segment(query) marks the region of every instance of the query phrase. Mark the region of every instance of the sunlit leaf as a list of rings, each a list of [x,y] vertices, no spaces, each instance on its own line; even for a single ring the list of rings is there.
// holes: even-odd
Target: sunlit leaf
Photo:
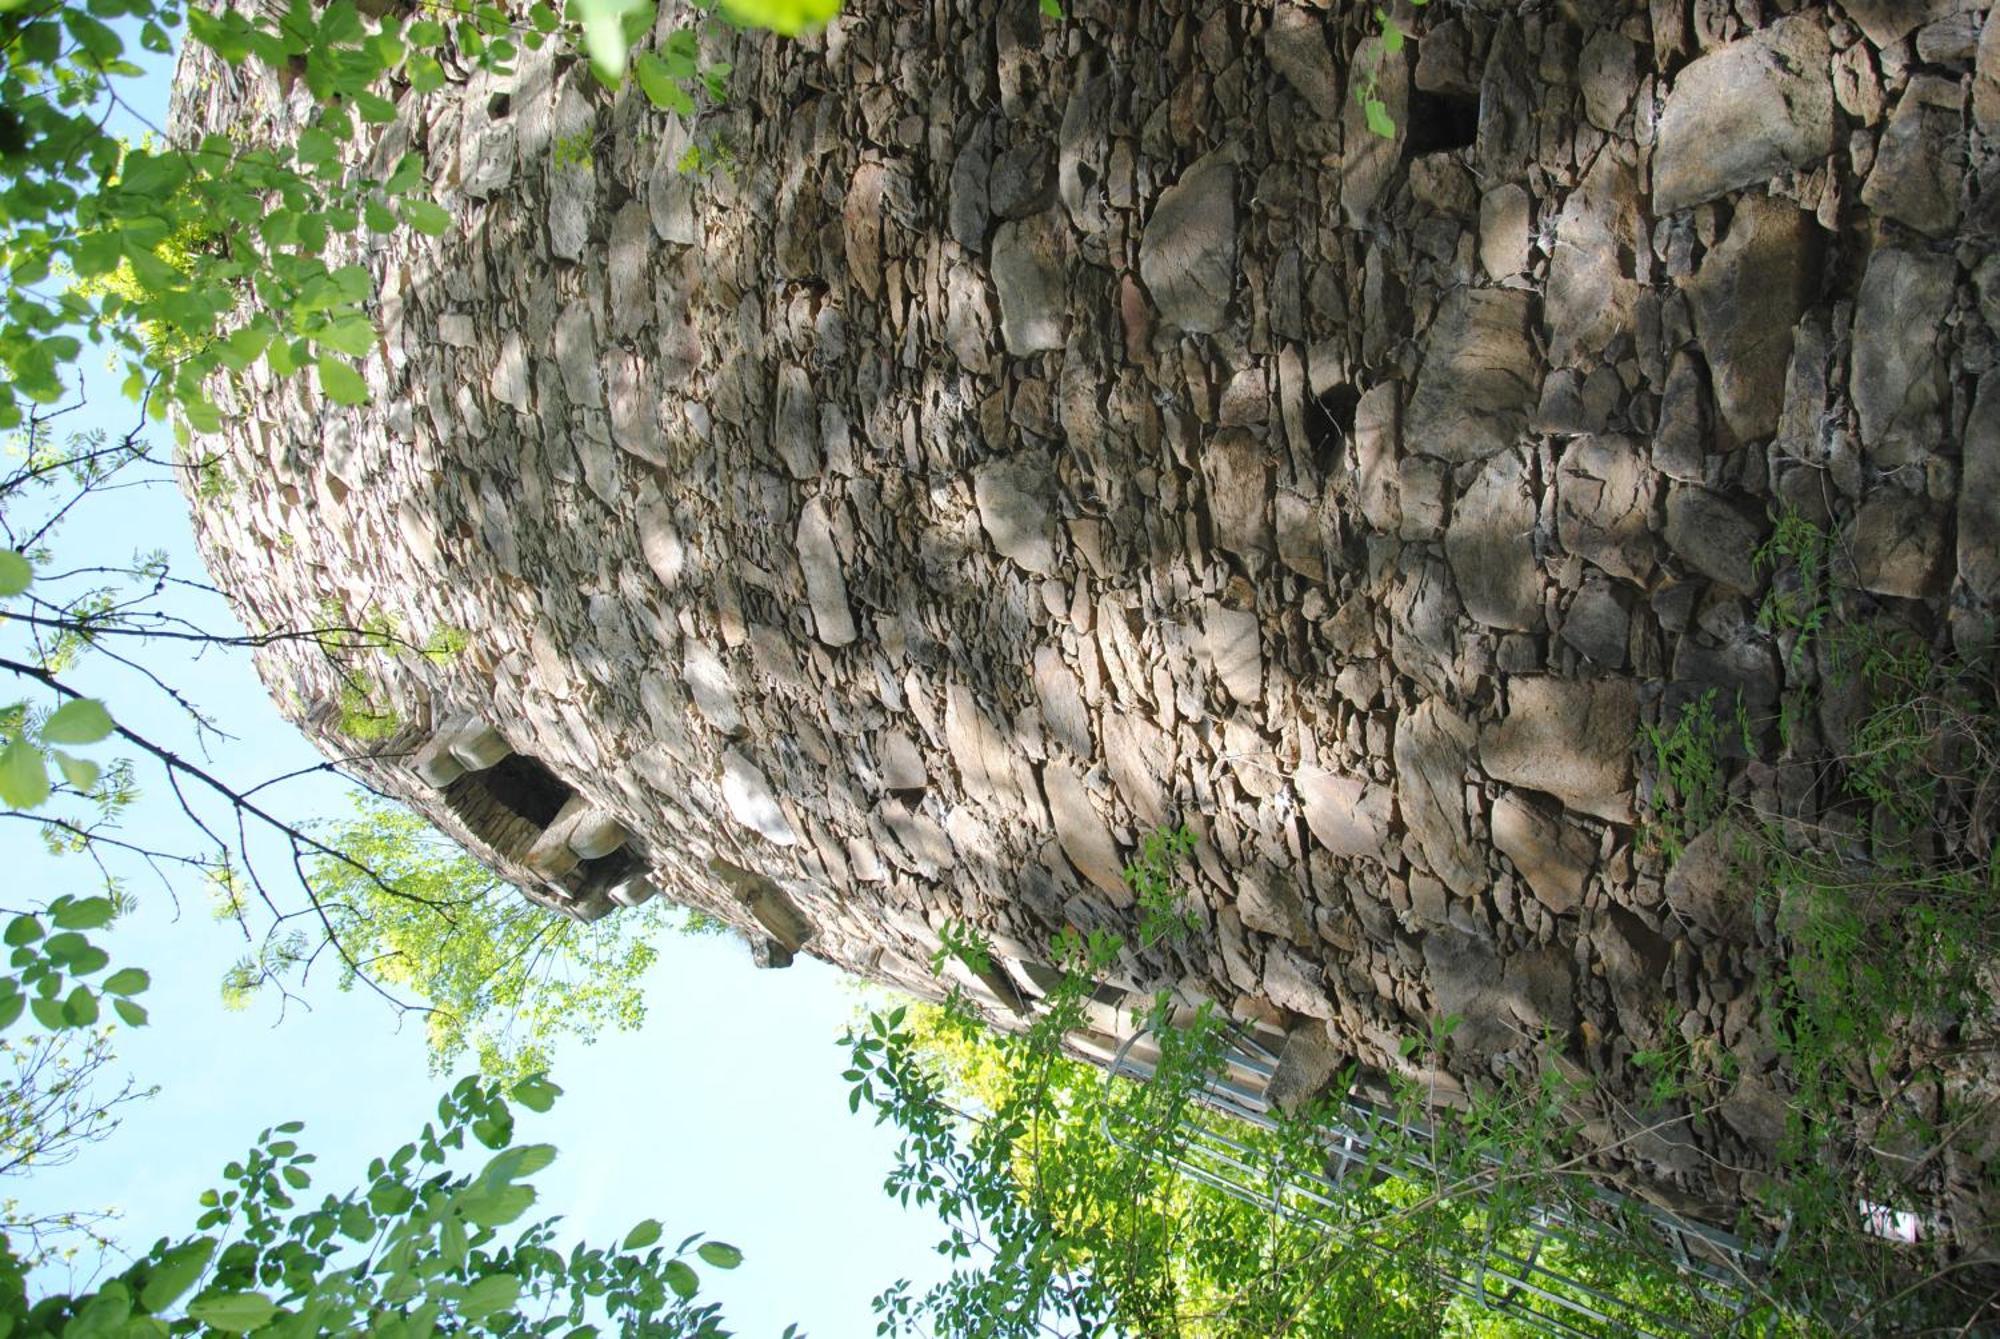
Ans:
[[[328,400],[340,405],[355,406],[366,404],[369,396],[365,380],[352,366],[343,359],[329,355],[322,355],[315,361],[322,391]]]
[[[13,740],[0,755],[0,803],[11,809],[28,810],[36,808],[47,799],[50,789],[44,758],[40,750],[25,738]]]
[[[23,555],[11,549],[0,549],[0,598],[21,594],[31,584],[33,577],[32,567]]]
[[[116,724],[109,712],[99,700],[84,698],[69,701],[50,714],[40,731],[43,741],[52,744],[82,745],[101,741],[113,732]]]
[[[197,1297],[187,1307],[187,1317],[228,1333],[247,1333],[267,1323],[276,1315],[276,1304],[259,1292],[209,1292]]]

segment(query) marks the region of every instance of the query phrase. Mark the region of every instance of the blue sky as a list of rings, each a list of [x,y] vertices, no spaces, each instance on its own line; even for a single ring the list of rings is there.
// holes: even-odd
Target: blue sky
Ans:
[[[732,1275],[704,1269],[704,1284],[742,1335],[776,1335],[791,1321],[821,1339],[873,1334],[869,1297],[900,1276],[934,1277],[936,1223],[891,1203],[879,1188],[891,1161],[895,1134],[848,1113],[837,1035],[862,1004],[855,986],[806,958],[787,971],[757,971],[736,939],[661,935],[661,958],[644,985],[650,1014],[642,1030],[558,1048],[553,1076],[567,1093],[548,1117],[528,1117],[522,1136],[559,1146],[559,1161],[539,1178],[542,1211],[562,1214],[577,1233],[609,1244],[640,1218],[660,1218],[670,1242],[699,1229],[743,1248],[747,1261]],[[306,1145],[321,1156],[316,1189],[342,1190],[358,1181],[367,1160],[415,1135],[447,1082],[427,1075],[422,1029],[364,991],[341,993],[329,972],[281,1015],[274,1002],[235,1013],[223,1007],[219,986],[225,968],[247,948],[235,926],[211,919],[201,889],[133,876],[139,906],[105,940],[116,964],[150,969],[152,1027],[117,1034],[120,1060],[159,1096],[132,1111],[125,1128],[72,1165],[0,1187],[32,1209],[119,1207],[118,1238],[136,1248],[189,1227],[198,1196],[264,1127],[292,1118],[307,1121]],[[320,761],[276,712],[242,652],[154,647],[145,663],[215,716],[236,739],[202,746],[178,711],[131,673],[93,657],[73,681],[106,699],[123,723],[245,784]],[[125,562],[137,550],[165,549],[176,575],[201,578],[179,493],[164,484],[95,498],[61,533],[60,563]],[[79,859],[46,856],[26,825],[11,826],[0,851],[10,870],[0,905],[21,907],[92,887],[93,871]],[[141,768],[142,799],[125,835],[180,850],[194,843],[158,775]],[[275,807],[293,820],[345,814],[347,802],[338,783],[316,778],[269,793]],[[109,387],[94,386],[68,427],[123,431],[131,415]],[[167,75],[156,67],[132,99],[148,120],[164,123]],[[190,594],[180,609],[213,629],[234,632],[219,601]],[[1,624],[0,641],[22,643]]]

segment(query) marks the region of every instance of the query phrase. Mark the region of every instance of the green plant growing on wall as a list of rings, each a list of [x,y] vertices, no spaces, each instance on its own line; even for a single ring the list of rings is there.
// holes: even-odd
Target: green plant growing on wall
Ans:
[[[1388,9],[1378,7],[1373,11],[1378,25],[1375,40],[1377,48],[1374,62],[1367,75],[1355,83],[1354,94],[1357,103],[1363,108],[1366,127],[1371,134],[1387,139],[1395,139],[1397,128],[1387,103],[1380,95],[1380,75],[1382,63],[1397,56],[1404,50],[1408,36]],[[1411,5],[1419,7],[1427,4],[1428,0],[1410,0]]]
[[[1178,884],[1178,867],[1193,851],[1197,841],[1191,829],[1182,826],[1171,829],[1161,828],[1144,837],[1138,857],[1123,869],[1123,879],[1134,893],[1140,914],[1139,940],[1142,948],[1150,948],[1162,941],[1179,942],[1203,927],[1199,912],[1186,903]]]

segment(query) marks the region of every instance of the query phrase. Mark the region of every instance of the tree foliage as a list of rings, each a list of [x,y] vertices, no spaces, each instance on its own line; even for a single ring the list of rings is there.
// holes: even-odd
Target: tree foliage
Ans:
[[[514,1104],[545,1112],[561,1091],[542,1078],[529,1078],[508,1089],[470,1078],[452,1088],[417,1138],[370,1164],[365,1185],[307,1204],[316,1159],[295,1140],[303,1125],[293,1121],[264,1131],[247,1155],[224,1168],[222,1184],[203,1193],[191,1234],[159,1240],[122,1273],[81,1294],[38,1293],[22,1261],[0,1237],[0,1333],[82,1339],[254,1333],[267,1339],[362,1333],[403,1338],[476,1331],[496,1336],[595,1335],[602,1332],[723,1339],[718,1305],[700,1301],[698,1265],[733,1270],[743,1258],[733,1246],[695,1234],[667,1250],[658,1221],[640,1222],[617,1247],[558,1247],[556,1219],[523,1223],[537,1200],[532,1178],[557,1156],[550,1145],[517,1143]]]
[[[655,903],[586,925],[534,905],[407,809],[362,797],[353,818],[328,827],[326,841],[346,858],[319,857],[312,877],[336,934],[354,960],[342,983],[351,986],[360,971],[427,1000],[426,1031],[434,1072],[448,1072],[469,1053],[488,1076],[512,1079],[547,1068],[551,1045],[565,1036],[589,1041],[605,1028],[634,1029],[646,1016],[640,982],[658,956],[653,939],[662,922]],[[241,993],[309,967],[317,944],[305,931],[266,941],[258,954],[234,968],[226,988]]]

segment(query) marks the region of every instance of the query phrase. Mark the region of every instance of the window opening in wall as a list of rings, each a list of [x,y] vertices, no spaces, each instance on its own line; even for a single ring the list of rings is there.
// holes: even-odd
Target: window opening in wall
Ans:
[[[506,859],[522,859],[572,796],[574,792],[539,761],[515,752],[489,768],[463,774],[442,793],[449,807],[474,835]]]
[[[1412,88],[1410,92],[1405,142],[1405,156],[1411,157],[1469,147],[1474,144],[1478,130],[1479,104],[1476,97],[1438,93]]]
[[[571,788],[535,759],[515,752],[490,768],[471,774],[495,800],[515,814],[541,828],[546,828],[573,796]]]
[[[643,872],[642,862],[627,846],[605,855],[581,861],[568,882],[580,897],[607,892],[625,878]]]
[[[1332,387],[1308,404],[1306,418],[1307,438],[1315,466],[1325,475],[1332,475],[1342,466],[1347,441],[1353,433],[1361,393],[1353,386],[1342,384]]]

